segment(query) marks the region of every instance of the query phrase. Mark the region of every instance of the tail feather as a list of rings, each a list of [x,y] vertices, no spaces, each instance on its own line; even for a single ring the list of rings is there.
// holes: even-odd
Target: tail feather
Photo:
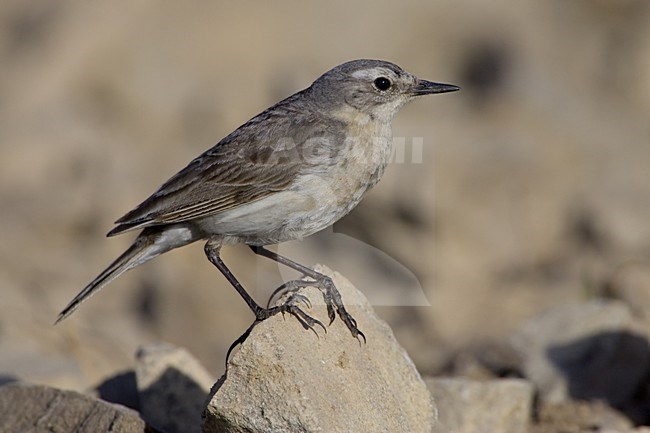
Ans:
[[[162,249],[156,244],[153,236],[144,236],[140,235],[132,245],[99,275],[84,288],[61,312],[56,319],[55,324],[60,322],[71,314],[86,300],[102,288],[128,270],[158,256],[168,249]]]

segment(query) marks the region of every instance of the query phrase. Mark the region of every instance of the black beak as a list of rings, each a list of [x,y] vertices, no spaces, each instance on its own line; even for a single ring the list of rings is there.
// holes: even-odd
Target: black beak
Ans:
[[[412,88],[411,93],[414,95],[424,95],[431,94],[452,92],[460,90],[460,87],[454,85],[438,83],[428,81],[424,80],[418,80],[416,85]]]

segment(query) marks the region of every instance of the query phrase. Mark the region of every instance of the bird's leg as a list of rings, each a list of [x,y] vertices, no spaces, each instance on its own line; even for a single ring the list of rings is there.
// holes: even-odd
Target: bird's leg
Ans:
[[[234,342],[228,350],[227,359],[232,349],[238,344],[242,343],[248,336],[255,325],[264,320],[278,313],[289,313],[297,319],[305,329],[311,330],[315,333],[314,326],[318,325],[326,331],[325,326],[318,320],[310,316],[300,309],[295,303],[302,298],[292,296],[284,303],[280,305],[268,308],[263,308],[257,304],[235,277],[219,256],[221,245],[220,239],[209,239],[205,245],[204,250],[207,257],[211,263],[215,265],[237,291],[247,304],[254,314],[256,318],[254,323],[249,327],[245,333]]]
[[[284,284],[274,291],[273,296],[282,291],[294,291],[302,287],[314,286],[320,289],[323,294],[324,300],[327,307],[328,315],[331,324],[335,318],[335,311],[337,311],[342,320],[355,338],[361,338],[366,341],[365,335],[358,329],[356,321],[346,310],[339,292],[331,278],[267,249],[262,246],[250,246],[253,252],[264,257],[268,258],[293,269],[313,279],[313,281],[303,279],[290,281]]]

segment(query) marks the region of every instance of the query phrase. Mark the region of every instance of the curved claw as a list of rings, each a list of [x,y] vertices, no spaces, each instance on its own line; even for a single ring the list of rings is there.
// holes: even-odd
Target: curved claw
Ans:
[[[308,297],[298,293],[295,293],[291,295],[287,301],[289,303],[301,302],[304,304],[306,308],[311,309],[312,309],[312,304]]]
[[[340,294],[331,278],[321,274],[311,275],[307,278],[288,281],[277,288],[273,291],[267,304],[267,311],[277,308],[282,308],[282,313],[288,312],[298,319],[305,329],[310,329],[314,332],[314,326],[319,325],[327,332],[326,327],[319,321],[309,316],[293,304],[297,302],[302,302],[307,308],[312,309],[312,303],[308,298],[301,294],[297,293],[298,289],[310,286],[316,287],[321,291],[327,310],[330,325],[334,322],[337,313],[351,333],[356,338],[360,341],[367,342],[365,335],[358,328],[357,321],[348,313],[344,305]],[[271,303],[276,296],[284,292],[292,292],[286,303],[278,307],[270,307]]]
[[[310,316],[294,304],[290,300],[278,306],[260,310],[257,314],[257,322],[263,321],[272,316],[279,313],[283,314],[287,313],[297,318],[303,327],[303,328],[311,330],[315,332],[314,327],[316,325],[320,326],[326,331],[325,326],[318,320]]]
[[[324,275],[321,280],[318,280],[318,286],[323,293],[323,296],[328,308],[328,316],[330,319],[330,326],[335,318],[336,311],[353,336],[358,339],[359,335],[366,343],[366,336],[358,329],[357,322],[346,310],[341,297],[332,279]]]
[[[299,279],[297,280],[291,280],[284,283],[275,289],[271,294],[267,303],[267,308],[269,308],[273,300],[277,295],[282,294],[288,292],[294,292],[301,288],[312,286],[316,283],[305,279]]]
[[[274,290],[271,294],[268,300],[266,305],[267,309],[270,308],[271,303],[276,296],[277,295],[282,292],[286,291],[288,286],[290,282],[285,282]]]
[[[226,372],[228,368],[228,363],[229,357],[231,353],[234,349],[236,347],[239,345],[243,344],[250,334],[252,330],[259,322],[257,320],[251,324],[248,329],[233,342],[228,349],[227,352],[225,361],[226,365]]]
[[[307,314],[298,307],[292,304],[287,304],[282,305],[276,308],[281,308],[285,311],[297,318],[303,327],[304,328],[310,330],[315,333],[316,336],[319,336],[314,327],[317,325],[321,327],[327,333],[326,327],[319,320],[312,317]]]
[[[331,298],[325,298],[325,299],[329,321],[329,325],[331,325],[334,321],[336,317],[336,314],[334,306]]]

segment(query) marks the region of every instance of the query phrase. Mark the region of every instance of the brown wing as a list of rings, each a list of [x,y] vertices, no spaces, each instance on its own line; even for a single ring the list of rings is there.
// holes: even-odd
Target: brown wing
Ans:
[[[219,213],[265,197],[275,192],[286,189],[296,177],[303,162],[298,152],[307,135],[322,134],[328,126],[303,111],[297,112],[288,104],[295,94],[247,122],[211,149],[198,157],[159,188],[155,193],[134,209],[115,222],[117,226],[107,234],[110,236],[134,229],[157,225],[182,222]],[[294,132],[293,137],[289,136],[288,132]]]

